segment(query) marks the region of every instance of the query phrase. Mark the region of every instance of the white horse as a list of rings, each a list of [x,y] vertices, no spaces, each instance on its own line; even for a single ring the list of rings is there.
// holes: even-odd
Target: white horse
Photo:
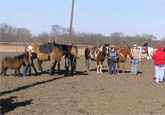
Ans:
[[[152,56],[154,52],[153,47],[148,47],[147,51],[148,49],[147,58],[148,60],[153,58],[152,57]],[[139,50],[140,48],[140,54],[141,52],[145,58],[145,54],[142,53],[142,47],[142,46],[138,46]],[[143,51],[144,51],[144,50],[143,49]]]

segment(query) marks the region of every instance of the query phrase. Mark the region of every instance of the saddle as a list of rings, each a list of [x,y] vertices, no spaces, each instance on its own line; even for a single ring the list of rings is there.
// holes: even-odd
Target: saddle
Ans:
[[[90,57],[95,59],[95,61],[97,57],[96,50],[99,48],[96,46],[92,47],[89,47],[90,53]]]
[[[48,54],[48,59],[50,59],[50,55],[53,49],[53,44],[51,43],[45,43],[41,45],[40,44],[39,51],[41,53]]]

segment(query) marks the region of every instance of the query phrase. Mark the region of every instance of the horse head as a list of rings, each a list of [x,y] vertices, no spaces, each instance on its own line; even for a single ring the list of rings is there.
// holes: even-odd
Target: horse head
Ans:
[[[18,59],[18,60],[21,64],[24,63],[26,65],[30,64],[29,63],[29,57],[24,54],[21,55],[13,57],[17,59]]]
[[[103,55],[105,55],[109,53],[109,44],[104,44],[102,51]]]
[[[79,54],[77,46],[76,47],[73,43],[72,46],[70,53],[77,58],[79,58]]]
[[[129,46],[128,45],[127,54],[128,54],[130,58],[132,58],[132,54],[131,49],[133,49]]]

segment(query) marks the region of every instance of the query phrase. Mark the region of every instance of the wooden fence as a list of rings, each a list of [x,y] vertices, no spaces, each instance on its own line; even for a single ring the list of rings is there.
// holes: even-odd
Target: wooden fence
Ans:
[[[0,52],[24,52],[25,50],[25,46],[31,43],[7,43],[9,42],[5,43],[7,42],[3,42],[1,43],[0,44]],[[84,55],[85,48],[86,48],[90,45],[77,45],[78,49],[80,55]],[[158,48],[154,48],[154,53],[157,49]],[[92,46],[91,44],[90,46]],[[116,47],[118,47],[117,45]]]

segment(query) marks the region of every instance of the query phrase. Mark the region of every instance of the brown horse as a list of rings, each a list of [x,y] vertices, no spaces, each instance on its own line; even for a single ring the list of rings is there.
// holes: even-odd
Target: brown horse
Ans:
[[[128,47],[120,48],[118,51],[118,56],[119,58],[117,64],[118,70],[117,68],[117,73],[119,73],[120,63],[120,61],[123,65],[123,72],[125,75],[125,62],[127,57],[127,53],[131,59],[132,58],[131,47],[127,46]]]
[[[34,64],[34,60],[36,57],[39,61],[43,62],[41,61],[46,61],[50,60],[50,68],[49,75],[52,75],[50,76],[54,75],[54,69],[56,64],[60,59],[63,55],[69,54],[73,54],[72,55],[77,57],[77,58],[79,57],[78,48],[74,45],[64,45],[53,43],[52,52],[49,54],[42,53],[39,51],[40,45],[38,44],[28,44],[33,47],[34,52],[31,52],[29,55],[30,61],[30,65],[32,65],[34,69],[36,70]],[[36,73],[37,75],[37,70],[36,72],[35,70]]]
[[[100,73],[98,72],[102,73],[102,66],[106,56],[108,54],[109,50],[109,45],[105,44],[103,46],[99,47],[97,47],[93,53],[94,54],[92,54],[90,49],[88,48],[85,49],[85,59],[87,70],[87,72],[89,72],[89,68],[90,62],[94,60],[95,61],[97,61],[97,73]],[[98,63],[101,61],[101,64]]]
[[[13,57],[8,56],[6,57],[2,60],[2,66],[1,75],[6,75],[6,72],[8,68],[11,69],[15,69],[15,77],[17,73],[18,70],[18,75],[19,77],[20,73],[19,71],[22,65],[28,65],[29,64],[28,57],[24,54],[21,55],[17,56],[13,58]]]

